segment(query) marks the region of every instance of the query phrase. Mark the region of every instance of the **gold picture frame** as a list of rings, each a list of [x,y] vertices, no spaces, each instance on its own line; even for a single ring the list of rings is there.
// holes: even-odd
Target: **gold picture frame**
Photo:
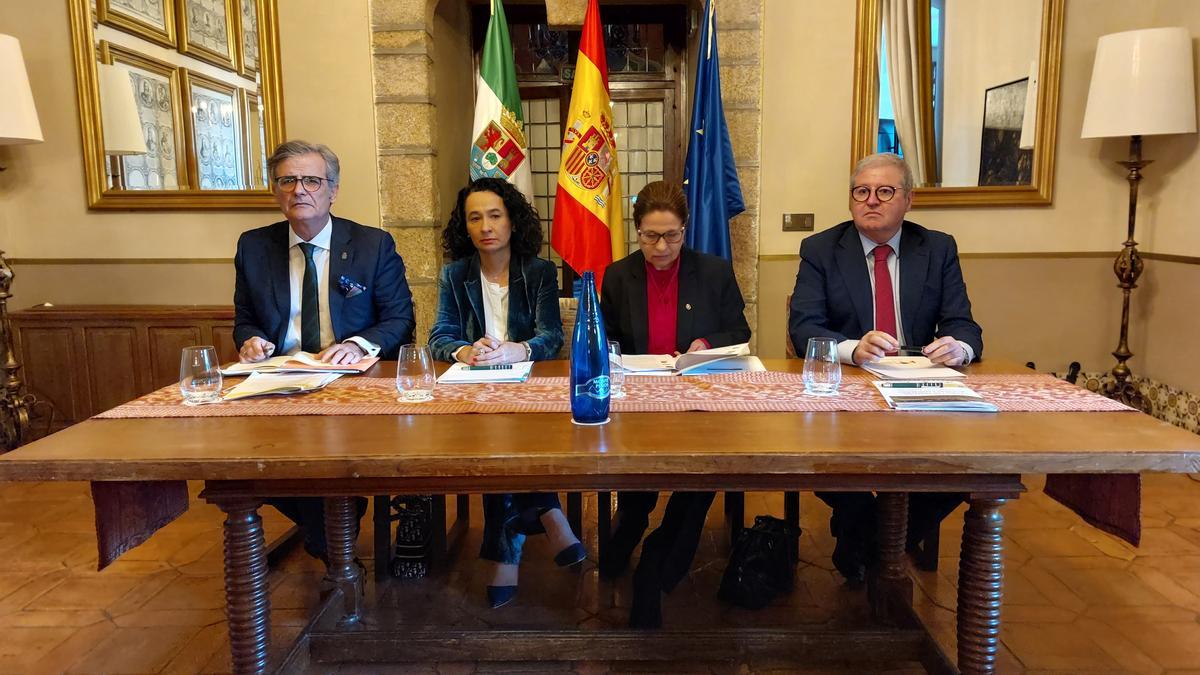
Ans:
[[[177,43],[175,16],[175,0],[150,0],[145,10],[135,6],[128,0],[96,0],[96,15],[99,22],[163,46],[174,49]]]
[[[237,73],[237,50],[235,44],[235,8],[232,0],[177,0],[178,27],[177,32],[179,52]]]
[[[197,73],[186,68],[180,68],[185,109],[190,111],[185,120],[189,142],[187,146],[188,168],[194,178],[193,182],[202,191],[235,191],[248,189],[248,177],[244,159],[245,151],[243,105],[239,88]]]
[[[83,168],[87,206],[91,210],[185,210],[278,209],[269,189],[201,190],[188,165],[180,175],[181,188],[177,190],[127,190],[109,185],[113,157],[105,155],[102,135],[98,77],[98,66],[101,55],[95,35],[94,3],[90,0],[67,0],[69,13],[83,161]],[[285,139],[278,27],[278,6],[276,0],[259,0],[260,22],[261,69],[257,77],[266,148],[273,148]],[[184,129],[183,144],[176,147],[186,164],[191,141],[187,131],[187,112],[182,70],[177,69],[180,86],[180,112],[182,124],[177,128]]]
[[[186,159],[182,93],[178,69],[174,66],[122,46],[100,40],[100,61],[105,64],[118,64],[129,68],[135,77],[136,98],[149,152],[144,156],[114,158],[121,180],[121,190],[186,190],[190,184]],[[141,74],[156,75],[160,81],[154,83],[152,77],[138,79]],[[136,174],[139,170],[145,177],[145,182],[139,181]],[[167,119],[171,122],[169,128],[164,128]],[[161,90],[165,80],[166,92]],[[169,167],[174,169],[173,175],[168,171]],[[154,175],[159,177],[156,185]],[[146,89],[153,86],[153,92]]]
[[[237,72],[244,77],[254,79],[259,71],[261,62],[261,42],[259,38],[259,18],[262,14],[259,8],[259,0],[236,0],[235,24],[236,26],[235,37],[237,49]]]
[[[245,159],[245,173],[248,184],[252,189],[270,189],[266,175],[266,163],[267,155],[270,151],[265,142],[265,129],[259,97],[255,92],[245,89],[240,89],[243,127],[243,155]]]

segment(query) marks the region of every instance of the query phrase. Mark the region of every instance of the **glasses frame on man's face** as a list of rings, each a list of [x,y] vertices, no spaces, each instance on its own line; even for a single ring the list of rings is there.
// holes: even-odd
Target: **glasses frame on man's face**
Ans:
[[[278,176],[274,178],[274,185],[282,192],[294,192],[298,186],[302,187],[307,193],[314,193],[319,191],[325,183],[331,183],[330,179],[324,177],[307,175],[301,176],[288,176]]]
[[[640,243],[650,246],[656,246],[660,240],[665,240],[668,245],[675,245],[682,242],[686,226],[677,229],[661,233],[658,232],[644,231],[638,228],[637,233]]]
[[[872,193],[881,202],[890,202],[896,195],[904,190],[905,188],[887,185],[878,186],[873,188],[865,185],[856,185],[850,189],[850,196],[853,201],[860,203],[864,203],[870,200]],[[862,194],[861,199],[858,194],[860,191]]]

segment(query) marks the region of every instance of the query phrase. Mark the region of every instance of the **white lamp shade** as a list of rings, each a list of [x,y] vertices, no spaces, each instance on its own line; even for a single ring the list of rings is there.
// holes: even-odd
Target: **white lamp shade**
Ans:
[[[1099,37],[1081,136],[1085,138],[1187,133],[1196,132],[1196,108],[1191,39],[1185,27],[1173,27],[1130,31]]]
[[[0,100],[4,100],[0,107],[0,145],[21,144],[41,142],[43,138],[19,41],[14,37],[7,35],[0,35]]]
[[[105,154],[116,155],[128,155],[143,154],[148,151],[138,112],[133,85],[129,70],[119,65],[99,64],[98,69],[103,139]]]

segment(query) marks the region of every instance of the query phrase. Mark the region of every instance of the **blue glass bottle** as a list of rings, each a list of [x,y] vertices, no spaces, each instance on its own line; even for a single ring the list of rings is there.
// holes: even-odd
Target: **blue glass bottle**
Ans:
[[[582,275],[582,287],[572,341],[570,372],[570,396],[573,421],[578,424],[597,425],[606,423],[609,419],[610,397],[610,363],[607,350],[607,339],[597,297],[593,271],[585,271]]]

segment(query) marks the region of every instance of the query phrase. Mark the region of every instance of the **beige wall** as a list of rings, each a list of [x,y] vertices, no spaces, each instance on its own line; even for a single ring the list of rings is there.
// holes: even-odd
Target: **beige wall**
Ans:
[[[1037,61],[1039,50],[1042,0],[1006,0],[1002,3],[989,0],[949,0],[946,9],[945,63],[943,140],[941,184],[948,186],[973,186],[978,184],[979,165],[985,90],[989,88],[1029,76],[1030,63]]]
[[[45,140],[44,144],[0,148],[0,162],[10,169],[0,174],[0,246],[18,262],[14,304],[22,307],[40,301],[135,303],[147,302],[230,303],[232,295],[232,255],[240,232],[281,218],[277,211],[167,212],[88,212],[82,178],[82,156],[66,1],[0,3],[0,29],[20,38]],[[327,143],[340,155],[344,182],[334,210],[337,215],[376,225],[379,215],[369,64],[367,1],[330,3],[313,0],[286,0],[280,13],[286,124],[288,135]],[[37,259],[86,259],[88,264],[43,266]],[[127,259],[169,259],[167,265],[121,264]],[[199,259],[205,264],[185,263]]]
[[[847,219],[847,183],[853,65],[854,2],[768,1],[766,7],[763,139],[779,139],[763,146],[761,254],[794,257],[804,234],[781,232],[782,213],[814,212],[818,231]],[[1177,24],[1200,36],[1200,3],[1184,0],[1092,0],[1066,3],[1054,205],[1041,208],[922,209],[909,215],[912,219],[955,236],[965,254],[1029,252],[1115,252],[1124,239],[1128,193],[1124,170],[1113,163],[1128,153],[1127,139],[1083,140],[1079,136],[1097,37],[1111,32]],[[1083,360],[1086,368],[1107,370],[1116,344],[1120,297],[1108,262],[1102,258],[968,259],[963,266],[990,355],[1036,360],[1041,368],[1059,368],[1072,360]],[[1144,171],[1138,219],[1142,251],[1200,257],[1200,231],[1189,194],[1200,181],[1197,136],[1147,137],[1143,154],[1157,161]],[[1198,266],[1150,261],[1143,288],[1135,292],[1131,348],[1137,355],[1130,364],[1136,372],[1192,389],[1200,367],[1176,358],[1186,332],[1185,309],[1194,303]],[[782,315],[769,316],[771,308],[781,308],[794,280],[797,260],[773,260],[760,265],[760,352],[768,356],[783,355]]]

